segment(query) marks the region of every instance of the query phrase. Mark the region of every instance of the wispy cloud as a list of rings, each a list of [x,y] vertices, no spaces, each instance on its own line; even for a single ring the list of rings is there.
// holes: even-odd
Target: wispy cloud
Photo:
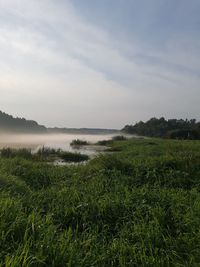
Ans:
[[[31,0],[0,0],[0,91],[1,95],[0,102],[1,108],[12,113],[36,119],[40,122],[49,125],[67,126],[114,127],[121,127],[126,123],[141,119],[145,119],[151,116],[197,116],[198,108],[191,103],[196,103],[200,79],[199,75],[200,67],[198,59],[200,40],[199,36],[194,37],[193,33],[182,34],[178,35],[173,34],[167,39],[164,47],[143,44],[137,34],[130,32],[131,38],[121,40],[117,34],[112,34],[99,23],[94,23],[80,15],[73,1]],[[156,14],[157,10],[152,7],[151,14]]]

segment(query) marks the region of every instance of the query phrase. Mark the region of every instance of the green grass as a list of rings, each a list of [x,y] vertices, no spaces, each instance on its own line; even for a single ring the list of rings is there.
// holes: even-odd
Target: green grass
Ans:
[[[70,166],[54,166],[21,157],[13,157],[0,158],[0,266],[10,267],[29,266],[39,267],[46,266],[63,267],[72,266],[76,267],[83,266],[121,266],[143,266],[147,267],[166,266],[200,266],[200,230],[200,141],[176,141],[153,139],[132,139],[121,141],[112,141],[109,145],[114,152],[98,156],[84,165]]]
[[[29,149],[24,148],[20,149],[4,148],[0,151],[0,156],[3,158],[13,158],[18,157],[27,159],[31,159],[33,158],[32,155],[31,150]]]

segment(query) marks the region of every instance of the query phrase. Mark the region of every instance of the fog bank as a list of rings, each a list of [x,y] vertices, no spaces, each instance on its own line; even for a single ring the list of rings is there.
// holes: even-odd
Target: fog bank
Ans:
[[[10,134],[0,134],[0,148],[6,147],[17,148],[27,148],[36,149],[41,146],[46,146],[54,148],[60,148],[64,150],[71,150],[70,143],[72,140],[77,139],[85,140],[94,143],[100,140],[111,139],[114,135],[115,134],[103,135],[94,135],[72,134],[12,134],[8,133]]]

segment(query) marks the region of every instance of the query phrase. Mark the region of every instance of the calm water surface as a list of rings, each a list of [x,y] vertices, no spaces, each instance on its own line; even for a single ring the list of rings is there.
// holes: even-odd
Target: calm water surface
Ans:
[[[96,142],[102,140],[106,140],[110,139],[117,134],[101,135],[93,135],[71,134],[57,134],[35,135],[37,134],[32,135],[28,134],[29,135],[16,135],[8,134],[10,135],[3,134],[5,135],[0,135],[0,148],[8,147],[15,148],[31,148],[33,152],[43,146],[57,149],[59,148],[65,151],[77,151],[82,153],[93,154],[103,149],[103,147],[93,145],[91,146],[85,146],[80,149],[76,149],[71,147],[70,145],[71,141],[75,139],[79,139],[87,141],[94,144]]]

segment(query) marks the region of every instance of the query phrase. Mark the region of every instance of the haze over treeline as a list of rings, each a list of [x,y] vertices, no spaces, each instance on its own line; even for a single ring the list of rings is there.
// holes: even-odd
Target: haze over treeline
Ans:
[[[108,129],[88,128],[60,128],[56,127],[52,128],[48,128],[42,125],[39,125],[36,121],[32,120],[27,120],[24,118],[20,118],[18,117],[16,118],[11,115],[7,114],[4,112],[0,111],[0,133],[27,133],[38,134],[51,133],[56,134],[60,133],[65,134],[69,133],[78,134],[78,133],[85,134],[107,134],[117,132],[118,130],[112,129]]]
[[[39,125],[36,121],[32,120],[27,120],[24,118],[15,118],[11,115],[9,115],[1,111],[0,112],[0,132],[4,132],[13,133],[13,132],[18,133],[47,133],[47,130],[45,126]]]
[[[130,124],[123,127],[120,131],[126,134],[131,134],[140,136],[159,137],[163,138],[190,139],[200,139],[200,122],[197,122],[195,118],[190,120],[186,119],[168,119],[168,120],[163,117],[159,118],[152,118],[145,122],[141,121],[134,124]],[[0,133],[8,133],[31,134],[116,134],[120,132],[119,130],[111,129],[85,128],[60,128],[56,127],[52,128],[48,128],[42,125],[39,125],[36,121],[32,120],[27,120],[24,118],[16,118],[1,111],[0,112]]]

